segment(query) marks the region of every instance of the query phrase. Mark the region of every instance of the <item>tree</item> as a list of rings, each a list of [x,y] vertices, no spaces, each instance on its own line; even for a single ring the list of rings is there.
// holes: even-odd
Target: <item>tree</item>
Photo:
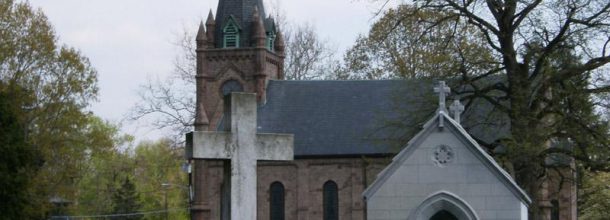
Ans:
[[[417,11],[440,11],[443,16],[426,18],[425,22],[437,27],[447,22],[459,28],[461,23],[483,34],[485,48],[490,48],[492,54],[490,64],[498,64],[499,70],[478,71],[468,68],[469,58],[460,63],[454,74],[461,81],[453,87],[463,88],[457,94],[463,100],[484,100],[508,117],[510,124],[510,137],[498,141],[509,148],[507,157],[517,181],[536,200],[542,183],[553,168],[544,162],[547,157],[559,154],[574,159],[578,166],[591,171],[610,171],[608,132],[598,111],[607,107],[607,100],[600,99],[610,91],[606,69],[610,60],[610,3],[606,1],[566,1],[558,0],[504,1],[482,0],[461,1],[447,0],[424,0],[413,2],[412,7]],[[571,148],[548,147],[559,140],[564,140],[570,143]],[[532,218],[538,218],[537,204],[529,207]],[[486,145],[492,148],[499,145]]]
[[[26,130],[20,118],[22,109],[19,100],[14,99],[17,97],[15,89],[7,88],[5,84],[0,81],[0,190],[0,201],[3,201],[0,206],[0,218],[5,219],[23,219],[28,216],[21,211],[30,204],[28,202],[29,197],[27,190],[31,183],[31,179],[36,173],[39,167],[40,156],[36,150],[26,141]]]
[[[334,59],[334,51],[329,47],[329,43],[320,39],[316,32],[315,28],[308,24],[303,25],[296,25],[293,30],[287,29],[285,32],[286,51],[285,64],[285,75],[287,80],[309,80],[329,78],[331,75],[333,70]]]
[[[392,8],[387,11],[375,22],[366,36],[360,36],[353,47],[344,54],[345,67],[349,73],[349,78],[356,79],[420,78],[447,77],[455,76],[457,70],[462,62],[469,63],[466,67],[470,70],[482,71],[489,70],[497,66],[490,62],[492,58],[488,49],[484,45],[484,39],[475,29],[467,27],[463,22],[456,22],[452,23],[448,21],[435,24],[426,21],[433,19],[438,19],[446,15],[442,12],[427,10],[417,10],[413,7],[408,5],[400,5],[396,9]]]
[[[88,215],[112,213],[112,196],[117,190],[119,186],[120,180],[133,177],[134,163],[127,150],[123,149],[133,141],[133,137],[119,134],[119,127],[95,117],[91,117],[84,135],[89,141],[90,145],[99,147],[93,149],[83,160],[81,167],[74,185],[76,196],[73,198],[74,204],[70,209],[70,214],[77,215]]]
[[[27,2],[18,4],[12,0],[0,0],[0,79],[10,88],[20,88],[23,92],[16,94],[15,100],[23,101],[19,117],[25,128],[25,141],[40,153],[42,158],[38,161],[41,166],[28,187],[29,203],[21,212],[32,219],[44,219],[50,207],[49,199],[55,196],[67,199],[74,198],[74,185],[87,153],[96,148],[81,131],[86,130],[89,114],[86,109],[91,101],[95,100],[97,92],[97,75],[87,59],[75,49],[65,46],[57,46],[57,39],[45,15],[39,10],[32,9]]]
[[[112,195],[112,209],[114,214],[132,214],[138,212],[140,208],[139,199],[139,195],[135,187],[134,183],[132,183],[129,177],[125,177],[118,180],[120,181],[119,186],[116,190]],[[141,216],[137,215],[129,215],[127,216],[113,217],[113,219],[127,219],[132,220],[141,219]]]
[[[183,151],[176,147],[177,144],[168,139],[162,139],[154,142],[142,142],[136,147],[133,159],[135,166],[134,180],[141,194],[141,202],[143,210],[162,210],[165,206],[165,195],[167,199],[168,215],[171,219],[188,219],[189,196],[189,192],[187,175],[181,170],[181,166],[185,161]]]
[[[607,217],[608,210],[610,209],[610,200],[607,198],[610,198],[610,186],[608,186],[608,182],[610,182],[610,174],[603,172],[594,173],[590,172],[583,172],[585,176],[582,190],[583,190],[581,197],[585,197],[584,202],[585,203],[579,204],[580,219],[588,220],[603,219]]]

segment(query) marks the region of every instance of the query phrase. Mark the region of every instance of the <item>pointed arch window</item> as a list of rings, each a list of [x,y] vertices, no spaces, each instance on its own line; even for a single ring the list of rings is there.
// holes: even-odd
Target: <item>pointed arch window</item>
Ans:
[[[324,184],[323,189],[323,219],[326,220],[338,220],[339,218],[339,213],[338,206],[339,202],[338,193],[338,189],[337,185],[334,181],[330,180]]]
[[[275,182],[270,185],[270,220],[284,220],[285,218],[285,192],[283,184],[279,182]]]
[[[223,29],[223,47],[226,48],[235,48],[239,47],[239,35],[240,29],[239,27],[233,18],[234,17],[230,17],[227,23]]]

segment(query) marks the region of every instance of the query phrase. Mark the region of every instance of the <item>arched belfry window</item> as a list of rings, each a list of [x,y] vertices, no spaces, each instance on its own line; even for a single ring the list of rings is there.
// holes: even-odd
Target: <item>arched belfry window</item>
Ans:
[[[283,184],[279,182],[275,182],[271,184],[269,194],[270,192],[270,220],[284,220],[285,218],[285,192]]]
[[[231,16],[223,29],[223,47],[226,48],[235,48],[239,47],[239,35],[240,29],[239,27],[233,18]]]
[[[339,218],[339,208],[338,206],[339,202],[338,193],[338,189],[337,185],[334,181],[330,180],[324,184],[323,189],[323,219],[326,220],[338,220]]]

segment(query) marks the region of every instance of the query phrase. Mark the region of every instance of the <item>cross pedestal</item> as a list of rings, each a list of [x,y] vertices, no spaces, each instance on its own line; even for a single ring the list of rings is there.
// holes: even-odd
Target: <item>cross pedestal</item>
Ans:
[[[257,134],[257,106],[255,94],[247,93],[232,93],[230,100],[225,100],[231,104],[224,109],[230,109],[230,114],[225,113],[225,119],[224,127],[228,128],[226,132],[218,132],[196,131],[192,133],[192,139],[187,141],[186,157],[190,159],[223,159],[230,160],[230,180],[229,184],[230,194],[230,215],[232,220],[255,220],[257,216],[257,190],[257,160],[292,160],[294,156],[293,135],[289,134]]]

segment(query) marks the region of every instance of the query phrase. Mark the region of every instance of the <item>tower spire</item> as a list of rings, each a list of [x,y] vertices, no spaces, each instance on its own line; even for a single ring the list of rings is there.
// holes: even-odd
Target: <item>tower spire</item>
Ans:
[[[284,55],[285,46],[285,42],[284,41],[282,32],[280,28],[278,28],[277,31],[276,37],[274,45],[274,48],[277,53],[282,56]]]
[[[253,28],[252,33],[253,42],[255,47],[265,47],[266,32],[265,29],[262,19],[257,6],[254,6],[254,8],[252,20],[252,24]]]
[[[200,23],[196,37],[197,47],[200,48],[204,46],[202,45],[206,42],[207,38],[204,26],[202,20]]]
[[[207,32],[206,32],[208,43],[208,47],[213,48],[215,43],[215,30],[216,22],[214,19],[213,14],[211,9],[210,9],[206,22],[206,26]]]
[[[253,37],[252,39],[254,26],[253,27],[254,9],[257,8],[260,18],[264,25],[266,21],[266,14],[264,9],[263,0],[219,0],[218,8],[216,12],[216,23],[214,36],[216,48],[221,48],[222,46],[223,29],[230,20],[231,16],[240,28],[239,37],[240,45],[244,47],[249,47],[255,45]],[[268,29],[263,32],[269,31]]]

